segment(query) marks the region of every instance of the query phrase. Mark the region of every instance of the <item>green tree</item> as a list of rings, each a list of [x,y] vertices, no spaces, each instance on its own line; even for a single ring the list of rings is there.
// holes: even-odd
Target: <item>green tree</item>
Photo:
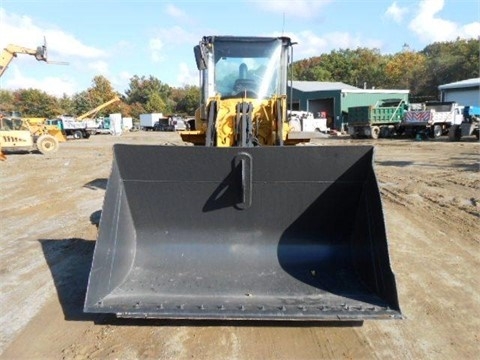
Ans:
[[[402,51],[392,56],[388,61],[385,68],[386,80],[385,85],[392,88],[409,89],[413,95],[419,95],[423,82],[423,77],[425,73],[426,58],[424,54],[413,51],[405,44]]]
[[[142,104],[138,102],[136,102],[132,104],[128,104],[130,110],[129,115],[134,118],[138,119],[140,118],[140,114],[147,113],[148,113]]]
[[[295,80],[306,81],[333,81],[332,75],[325,67],[322,63],[325,55],[321,55],[323,56],[313,57],[306,59],[301,60],[292,64],[293,77]]]
[[[178,88],[172,89],[172,99],[176,102],[175,112],[187,116],[191,116],[195,114],[195,112],[199,105],[200,101],[200,90],[198,86],[193,86],[187,85],[182,88]]]
[[[126,102],[129,104],[139,103],[146,106],[153,94],[158,94],[166,105],[162,112],[168,112],[172,111],[171,105],[172,105],[170,98],[171,97],[172,89],[169,85],[163,83],[158,79],[152,76],[151,75],[148,79],[143,76],[139,77],[136,75],[130,79],[129,87],[126,91]],[[158,101],[155,98],[151,101],[151,105]]]
[[[14,111],[15,111],[15,107],[14,102],[15,98],[12,91],[8,90],[0,90],[0,112],[10,113]]]
[[[424,93],[437,94],[439,85],[471,78],[479,77],[480,40],[476,39],[465,40],[457,39],[456,41],[442,42],[438,42],[431,44],[424,48],[421,53],[426,56],[426,70],[424,74],[426,81],[422,90]]]
[[[74,94],[72,99],[74,111],[68,114],[72,115],[80,115],[87,112],[93,108],[95,107],[91,102],[89,94],[87,90]]]
[[[346,83],[359,87],[378,88],[385,88],[385,75],[386,57],[380,53],[379,49],[358,48],[350,53],[349,54],[349,61],[352,63],[350,77],[346,79]]]
[[[382,87],[384,80],[384,75],[385,59],[380,53],[378,49],[359,48],[355,50],[346,49],[334,50],[329,53],[299,61],[293,64],[293,75],[295,80],[316,81],[336,81],[360,87],[366,84],[370,87]]]
[[[65,94],[64,93],[62,97],[58,99],[58,103],[60,110],[61,108],[61,113],[57,115],[66,114],[73,114],[75,111],[75,105],[73,99]]]
[[[86,90],[89,106],[88,110],[84,111],[83,113],[90,111],[116,97],[120,95],[113,89],[113,88],[109,80],[103,76],[95,76],[92,81],[92,86]],[[94,117],[108,116],[109,113],[116,112],[121,112],[121,105],[117,102],[112,104],[111,104],[104,108],[99,110],[97,113],[91,116]]]
[[[149,96],[147,101],[144,107],[147,113],[165,112],[167,107],[164,101],[160,95],[159,93],[154,92],[149,95]]]
[[[21,89],[14,92],[15,104],[16,109],[21,112],[22,116],[27,117],[54,117],[61,113],[61,108],[59,107],[58,100],[55,96],[50,95],[43,91],[36,89]]]

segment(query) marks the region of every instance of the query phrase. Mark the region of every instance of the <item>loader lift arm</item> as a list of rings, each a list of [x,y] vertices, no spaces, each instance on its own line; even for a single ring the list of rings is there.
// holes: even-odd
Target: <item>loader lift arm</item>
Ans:
[[[47,62],[46,49],[46,45],[38,46],[36,50],[12,44],[10,44],[3,49],[0,59],[0,76],[2,76],[5,71],[10,63],[17,54],[24,54],[31,55],[35,57],[37,61],[43,61]]]
[[[39,46],[35,49],[24,47],[18,45],[12,44],[7,45],[3,50],[0,56],[0,78],[6,70],[13,59],[15,57],[19,54],[24,54],[31,55],[35,57],[37,61],[43,61],[50,64],[68,65],[68,62],[58,61],[49,61],[47,58],[47,46],[46,39],[44,39],[44,45]]]

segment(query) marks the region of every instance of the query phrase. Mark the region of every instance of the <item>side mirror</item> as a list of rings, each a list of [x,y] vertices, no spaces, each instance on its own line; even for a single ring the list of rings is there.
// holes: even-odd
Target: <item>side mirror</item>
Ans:
[[[207,69],[207,60],[204,51],[203,47],[200,45],[198,45],[194,47],[194,53],[197,66],[198,70],[203,70]]]

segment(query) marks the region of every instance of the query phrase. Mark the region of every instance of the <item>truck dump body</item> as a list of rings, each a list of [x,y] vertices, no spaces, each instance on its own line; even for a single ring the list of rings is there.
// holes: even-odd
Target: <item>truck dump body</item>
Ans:
[[[401,122],[403,118],[403,109],[399,109],[399,107],[384,107],[362,106],[358,106],[356,107],[349,107],[348,112],[348,122],[353,125],[358,124],[369,124],[373,125],[380,124],[397,124]]]
[[[390,268],[387,241],[380,196],[373,168],[373,146],[215,148],[132,145],[115,145],[112,172],[108,182],[84,308],[85,312],[112,313],[122,317],[155,318],[292,320],[352,320],[401,318],[394,276]]]

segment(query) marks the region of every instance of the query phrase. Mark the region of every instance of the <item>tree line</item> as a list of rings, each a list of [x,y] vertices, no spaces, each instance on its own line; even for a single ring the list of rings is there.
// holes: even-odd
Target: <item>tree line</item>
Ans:
[[[138,119],[141,113],[161,112],[167,114],[180,114],[185,115],[194,114],[199,102],[199,90],[197,86],[185,86],[181,88],[175,88],[163,83],[154,76],[142,77],[135,75],[130,80],[128,88],[123,95],[116,92],[107,78],[103,76],[95,76],[92,81],[91,87],[72,96],[63,95],[62,97],[56,97],[38,89],[0,90],[0,111],[5,113],[20,112],[23,117],[40,117],[53,118],[63,114],[79,116],[118,96],[121,101],[116,102],[98,111],[96,117],[107,116],[111,113],[120,113],[125,117],[129,116]]]
[[[420,51],[413,51],[406,43],[401,52],[391,55],[382,55],[378,49],[363,48],[334,50],[329,53],[297,61],[292,64],[293,80],[316,81],[330,81],[341,82],[361,88],[390,89],[410,89],[410,100],[415,102],[427,100],[438,99],[438,86],[442,84],[479,77],[480,43],[478,39],[463,40],[458,38],[456,41],[432,43]],[[153,76],[148,77],[135,75],[130,80],[128,88],[123,94],[116,93],[109,80],[103,76],[95,76],[89,88],[72,96],[56,97],[38,89],[0,90],[0,111],[7,113],[18,111],[25,117],[41,117],[52,118],[62,114],[81,115],[119,95],[121,100],[99,111],[95,116],[104,116],[118,112],[137,119],[141,113],[161,112],[167,114],[193,115],[199,103],[200,93],[199,87],[189,85],[179,88],[172,87]]]
[[[332,81],[341,82],[361,88],[390,89],[409,89],[411,102],[438,99],[438,85],[479,77],[480,59],[480,41],[476,39],[465,40],[457,39],[456,41],[438,42],[429,45],[420,51],[414,51],[406,43],[401,51],[392,55],[382,55],[378,49],[358,48],[354,50],[348,49],[333,51],[329,53],[295,62],[293,68],[293,76],[294,80],[315,81]]]

